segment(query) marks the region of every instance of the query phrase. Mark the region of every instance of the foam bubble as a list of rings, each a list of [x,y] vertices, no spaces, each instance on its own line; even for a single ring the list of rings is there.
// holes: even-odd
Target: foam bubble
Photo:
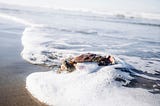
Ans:
[[[31,94],[39,100],[50,105],[63,106],[96,106],[104,106],[108,105],[113,106],[122,106],[126,105],[131,106],[139,106],[140,103],[141,105],[142,106],[150,106],[152,105],[157,106],[159,105],[160,101],[159,102],[160,95],[155,95],[150,93],[143,89],[137,88],[138,89],[132,88],[126,88],[121,85],[126,83],[124,83],[115,81],[115,78],[119,77],[123,78],[126,82],[127,83],[133,78],[127,73],[116,70],[115,67],[123,67],[123,65],[122,64],[112,65],[114,66],[99,67],[95,64],[81,63],[83,64],[78,64],[78,70],[74,72],[67,74],[61,73],[63,74],[58,74],[52,71],[46,72],[44,72],[34,73],[28,76],[26,82],[26,87],[31,93]]]

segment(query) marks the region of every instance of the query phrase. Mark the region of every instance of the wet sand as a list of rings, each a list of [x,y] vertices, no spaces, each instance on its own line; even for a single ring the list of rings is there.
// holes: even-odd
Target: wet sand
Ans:
[[[23,30],[22,29],[24,28],[19,28],[11,26],[6,27],[7,25],[3,23],[0,23],[0,43],[1,41],[0,48],[0,106],[45,106],[45,104],[41,103],[30,95],[30,94],[25,87],[25,81],[27,76],[31,73],[39,71],[44,71],[49,70],[45,68],[40,66],[36,66],[26,62],[27,61],[23,60],[20,54],[23,48],[21,42],[21,38]],[[16,34],[15,32],[16,30]]]

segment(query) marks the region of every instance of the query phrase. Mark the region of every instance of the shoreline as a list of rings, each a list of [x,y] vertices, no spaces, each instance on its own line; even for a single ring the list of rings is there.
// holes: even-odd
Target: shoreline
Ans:
[[[24,27],[25,26],[20,26],[16,23],[13,22],[13,26],[12,23],[5,21],[4,22],[0,21],[0,35],[1,33],[0,39],[1,43],[0,48],[1,49],[0,56],[1,59],[0,64],[0,105],[3,106],[46,106],[45,104],[40,102],[29,93],[25,87],[26,85],[26,77],[31,73],[41,71],[46,71],[47,69],[46,67],[38,66],[28,63],[24,60],[22,58],[20,54],[23,48],[21,42],[21,38],[22,34],[21,33],[23,32],[22,27]]]

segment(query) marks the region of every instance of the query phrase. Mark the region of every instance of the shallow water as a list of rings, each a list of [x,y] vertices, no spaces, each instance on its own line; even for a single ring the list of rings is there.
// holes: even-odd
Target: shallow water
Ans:
[[[31,73],[39,71],[45,71],[46,69],[47,68],[35,66],[28,63],[24,60],[22,58],[20,55],[20,53],[23,48],[21,44],[21,33],[23,32],[24,26],[13,22],[8,20],[5,20],[0,18],[0,43],[1,41],[0,48],[0,106],[45,106],[45,105],[36,100],[29,94],[25,88],[25,85],[26,77]]]

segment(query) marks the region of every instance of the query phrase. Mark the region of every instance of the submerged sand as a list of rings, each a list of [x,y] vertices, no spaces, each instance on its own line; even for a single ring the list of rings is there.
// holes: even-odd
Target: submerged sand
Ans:
[[[0,43],[1,41],[0,48],[0,106],[45,106],[45,104],[41,103],[31,96],[28,92],[25,87],[26,78],[30,73],[38,71],[44,71],[47,70],[43,67],[32,65],[26,62],[22,59],[20,54],[23,48],[22,49],[21,40],[21,30],[22,32],[24,31],[20,28],[17,28],[3,23],[0,23]],[[16,33],[14,32],[16,29]]]

